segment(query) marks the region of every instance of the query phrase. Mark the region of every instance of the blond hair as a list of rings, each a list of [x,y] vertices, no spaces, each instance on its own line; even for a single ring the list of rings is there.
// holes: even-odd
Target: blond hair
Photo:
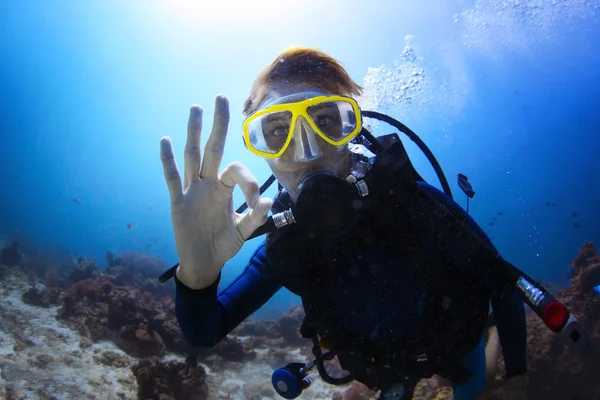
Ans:
[[[264,98],[269,85],[281,81],[288,81],[313,84],[331,93],[350,96],[358,96],[362,94],[363,88],[355,82],[339,62],[325,53],[316,49],[301,47],[293,47],[282,52],[258,74],[252,86],[250,94],[244,104],[244,114],[248,115],[254,111],[258,105]]]

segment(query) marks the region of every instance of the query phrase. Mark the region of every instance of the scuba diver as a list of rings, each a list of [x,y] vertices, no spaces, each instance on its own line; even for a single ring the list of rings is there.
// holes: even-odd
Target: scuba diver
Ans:
[[[176,163],[171,140],[167,137],[161,138],[161,158],[171,201],[171,213],[179,263],[160,277],[161,281],[176,277],[176,316],[186,340],[193,346],[212,347],[284,287],[301,297],[305,315],[299,333],[312,340],[315,360],[307,364],[293,362],[274,372],[271,380],[275,389],[283,398],[295,398],[311,385],[308,374],[315,366],[323,380],[332,384],[344,384],[356,380],[381,393],[379,398],[411,400],[416,383],[435,374],[452,381],[455,399],[473,399],[484,390],[486,376],[484,334],[492,311],[503,352],[507,382],[506,399],[526,399],[526,331],[523,299],[543,320],[547,326],[575,347],[586,346],[586,332],[574,317],[540,285],[501,257],[475,221],[453,200],[448,183],[431,153],[414,133],[393,118],[371,111],[361,111],[355,99],[363,92],[336,60],[318,50],[294,47],[280,54],[257,75],[244,106],[243,141],[248,150],[266,160],[274,175],[261,187],[245,165],[234,161],[219,174],[229,119],[228,99],[218,95],[212,130],[201,158],[202,107],[191,106],[185,150],[183,183]],[[392,125],[415,141],[431,161],[441,181],[443,192],[426,183],[413,167],[397,134],[374,137],[363,125],[363,118],[375,118]],[[266,239],[259,244],[245,269],[229,286],[216,293],[224,264],[237,254],[245,241],[266,233]],[[336,357],[347,375],[330,377],[323,363]],[[231,194],[238,184],[244,195],[246,204],[234,212]],[[274,200],[259,197],[276,178],[280,189]],[[464,175],[458,181],[469,198],[475,194]]]

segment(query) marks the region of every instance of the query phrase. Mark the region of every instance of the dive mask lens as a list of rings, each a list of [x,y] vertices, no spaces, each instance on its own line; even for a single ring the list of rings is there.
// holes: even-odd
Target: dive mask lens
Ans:
[[[275,155],[281,152],[288,141],[291,131],[292,111],[276,111],[263,114],[255,118],[249,119],[245,125],[245,129],[249,140],[249,147],[260,153],[267,156],[271,155]]]
[[[253,153],[266,158],[280,158],[285,151],[294,137],[296,142],[308,143],[305,135],[313,135],[315,141],[317,136],[333,146],[341,146],[355,137],[360,131],[362,127],[362,122],[358,105],[354,99],[341,96],[318,96],[296,102],[275,104],[257,112],[246,119],[243,126],[245,142],[248,147]],[[314,155],[318,153],[315,151],[310,152]]]
[[[336,143],[342,141],[356,130],[357,122],[357,118],[353,106],[349,101],[325,101],[308,107],[307,112],[313,124],[321,134]]]

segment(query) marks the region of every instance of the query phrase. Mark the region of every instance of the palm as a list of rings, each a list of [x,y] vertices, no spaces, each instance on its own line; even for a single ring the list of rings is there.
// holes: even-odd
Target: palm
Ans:
[[[218,97],[217,101],[213,129],[207,142],[203,161],[200,155],[200,137],[202,125],[202,108],[195,106],[190,111],[190,115],[184,161],[185,166],[183,185],[174,156],[170,138],[161,139],[161,159],[171,199],[171,213],[177,249],[180,259],[180,269],[185,268],[187,273],[199,277],[203,282],[216,279],[223,264],[239,251],[244,241],[259,226],[263,223],[272,203],[267,199],[259,199],[259,189],[256,180],[242,163],[236,162],[232,163],[217,177],[222,157],[229,117],[226,97]],[[233,211],[232,199],[233,187],[240,185],[250,209],[248,213],[241,215]]]

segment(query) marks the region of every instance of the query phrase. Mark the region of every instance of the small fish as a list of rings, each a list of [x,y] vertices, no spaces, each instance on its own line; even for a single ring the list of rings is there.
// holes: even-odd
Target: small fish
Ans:
[[[572,212],[573,217],[578,217],[578,214],[576,212]]]
[[[573,227],[577,228],[581,228],[581,225],[577,222],[576,221],[573,225]]]
[[[498,215],[502,215],[505,214],[501,211],[498,211],[497,214]]]
[[[79,198],[75,197],[71,199],[73,200],[72,201],[75,203],[80,203],[83,201]]]
[[[493,226],[494,224],[494,222],[488,222],[489,227],[490,226]]]
[[[130,223],[127,224],[127,229],[132,230],[133,229],[133,225]]]

